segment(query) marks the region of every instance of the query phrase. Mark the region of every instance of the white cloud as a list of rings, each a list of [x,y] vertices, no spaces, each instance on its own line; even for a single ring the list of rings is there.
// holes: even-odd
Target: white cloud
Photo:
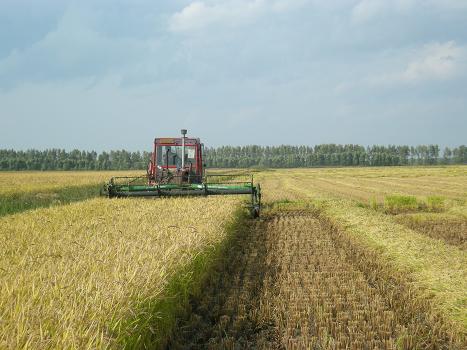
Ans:
[[[408,12],[419,11],[423,7],[449,11],[467,9],[467,0],[359,0],[354,6],[351,13],[352,21],[355,23],[362,23],[367,22],[373,19],[387,15],[388,13],[403,14]]]
[[[370,19],[376,15],[383,11],[386,6],[384,0],[362,0],[353,8],[352,13],[352,20],[355,22],[364,22]]]
[[[376,62],[367,62],[361,70],[360,73],[362,77],[354,80],[350,79],[341,81],[336,84],[334,88],[334,93],[338,95],[350,92],[369,88],[392,87],[401,87],[405,86],[427,84],[435,84],[439,82],[463,79],[467,76],[467,46],[459,46],[453,41],[441,43],[432,43],[424,45],[410,51],[404,50],[396,52],[386,53],[384,57],[379,56]],[[363,73],[369,69],[373,71],[370,73]]]
[[[459,71],[460,70],[466,56],[466,52],[465,48],[457,46],[454,41],[451,41],[443,44],[438,43],[427,45],[424,47],[419,58],[409,63],[406,69],[402,75],[402,79],[408,81],[416,81],[430,79],[449,79],[456,76]]]
[[[275,1],[271,1],[271,6],[274,12],[282,12],[301,8],[310,2],[309,0],[277,0]]]
[[[394,0],[390,1],[386,0],[361,0],[352,8],[352,22],[357,23],[366,22],[374,18],[385,14],[389,12],[402,13],[406,12],[414,8],[417,4],[417,0]]]
[[[170,18],[169,25],[169,29],[174,32],[188,32],[204,28],[214,24],[221,24],[229,26],[234,26],[243,24],[255,19],[264,14],[268,13],[279,13],[288,11],[302,7],[310,1],[306,0],[234,0],[226,0],[228,1],[218,2],[211,4],[205,1],[196,1],[191,3],[180,11],[176,13]]]
[[[378,77],[369,78],[370,83],[378,85],[383,84],[406,83],[418,83],[426,81],[436,81],[449,80],[457,77],[465,73],[467,68],[467,47],[459,46],[453,41],[442,43],[434,43],[428,44],[417,50],[416,53],[412,54],[404,69],[398,72],[382,75]]]

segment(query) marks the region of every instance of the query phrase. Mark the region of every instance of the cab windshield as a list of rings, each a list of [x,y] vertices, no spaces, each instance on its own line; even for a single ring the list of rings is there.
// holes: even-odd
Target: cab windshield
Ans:
[[[157,146],[157,165],[162,166],[174,166],[178,168],[182,167],[182,146]],[[185,166],[196,165],[195,160],[195,146],[185,146]]]

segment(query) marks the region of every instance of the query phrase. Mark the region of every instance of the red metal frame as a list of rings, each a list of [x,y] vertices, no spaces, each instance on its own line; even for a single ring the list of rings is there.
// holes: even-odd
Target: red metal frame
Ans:
[[[154,145],[153,152],[151,157],[151,161],[148,168],[148,175],[150,179],[155,179],[158,170],[157,165],[164,169],[176,169],[176,166],[167,166],[164,164],[157,164],[157,146],[182,146],[182,138],[156,138],[154,141]],[[192,166],[193,175],[201,177],[203,173],[202,145],[199,139],[195,138],[185,138],[185,146],[190,147],[195,147],[195,162]],[[185,166],[185,169],[190,169],[190,166]]]

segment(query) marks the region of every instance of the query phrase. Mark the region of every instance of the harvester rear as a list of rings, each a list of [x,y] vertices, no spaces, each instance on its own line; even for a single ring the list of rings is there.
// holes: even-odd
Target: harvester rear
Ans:
[[[250,195],[249,209],[253,217],[258,217],[261,209],[261,189],[259,184],[255,184],[252,175],[242,174],[218,174],[206,175],[205,170],[205,164],[203,163],[204,147],[199,138],[186,138],[186,130],[182,130],[182,138],[155,138],[154,147],[146,175],[137,177],[113,177],[104,186],[104,192],[109,198],[118,197],[154,197],[187,196],[230,195]]]

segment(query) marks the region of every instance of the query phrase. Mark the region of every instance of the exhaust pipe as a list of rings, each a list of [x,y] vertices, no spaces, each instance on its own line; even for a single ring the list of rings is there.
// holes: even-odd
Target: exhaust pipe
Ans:
[[[185,140],[187,132],[187,130],[185,129],[181,129],[182,139],[182,169],[186,168],[185,167]]]

